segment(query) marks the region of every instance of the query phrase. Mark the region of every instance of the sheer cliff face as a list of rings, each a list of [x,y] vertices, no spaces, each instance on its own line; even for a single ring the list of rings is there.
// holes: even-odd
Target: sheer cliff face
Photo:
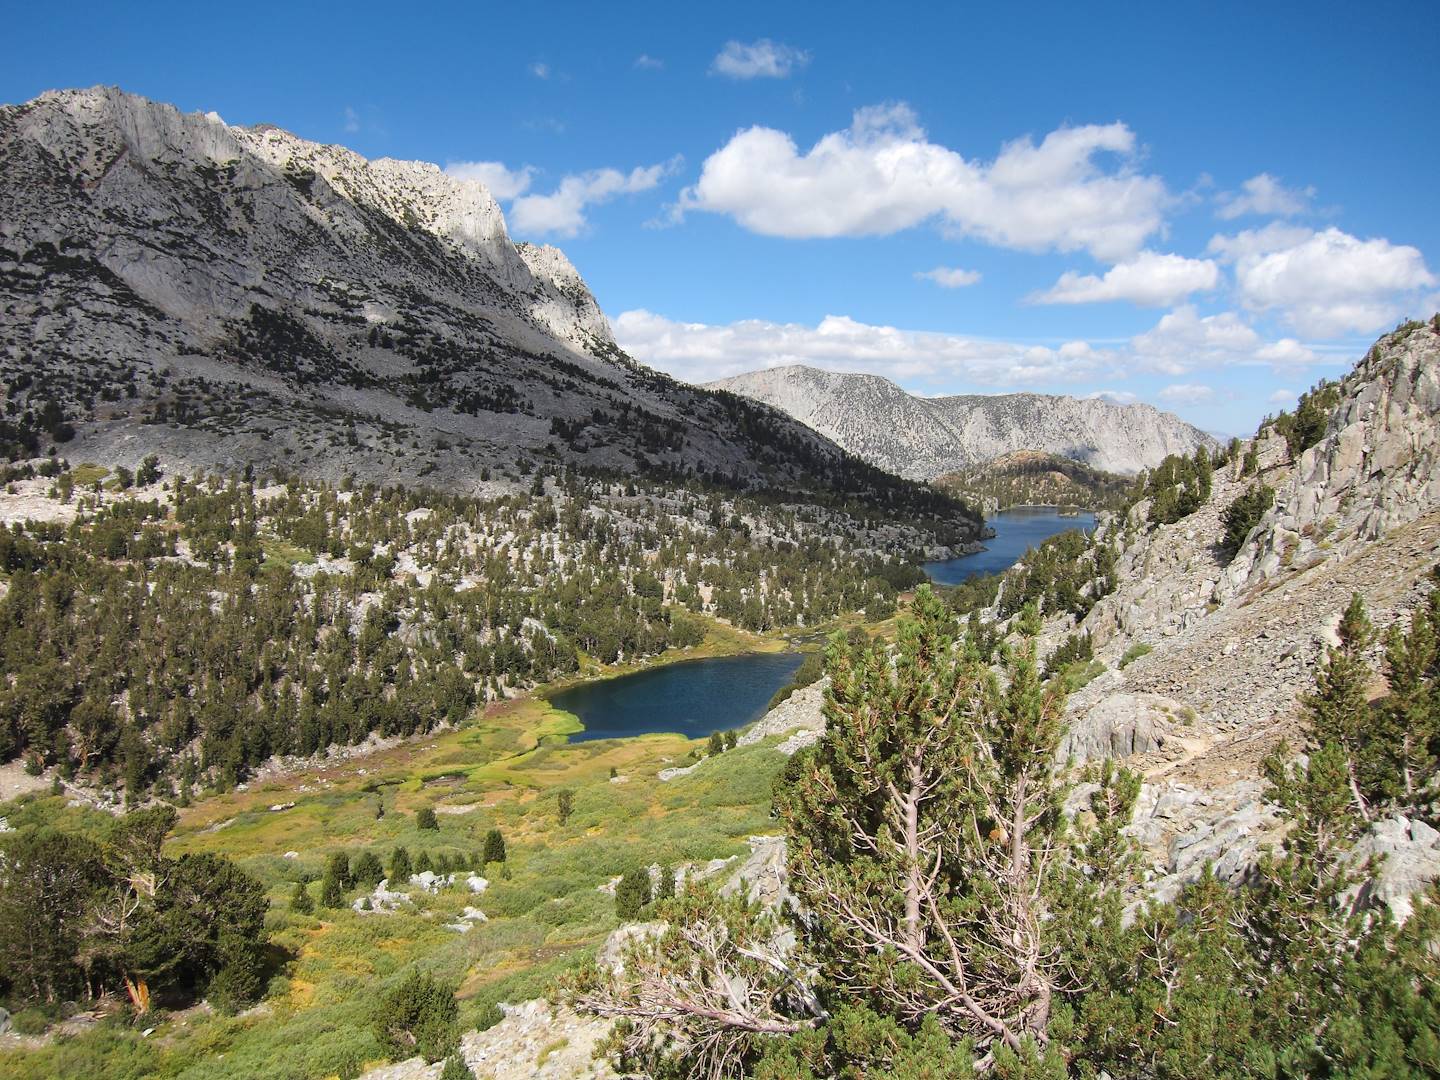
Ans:
[[[905,476],[928,479],[1020,450],[1037,450],[1065,456],[1109,472],[1131,473],[1159,463],[1169,453],[1192,453],[1199,445],[1215,446],[1214,439],[1178,418],[1145,405],[1120,405],[1106,400],[1032,394],[974,395],[928,398],[913,397],[888,380],[872,375],[831,373],[800,365],[753,372],[711,384],[777,407],[870,462]]]
[[[274,127],[230,127],[214,114],[190,114],[109,88],[52,92],[0,111],[0,369],[20,412],[58,405],[78,433],[66,456],[127,465],[154,451],[173,466],[230,469],[249,461],[336,479],[345,474],[469,489],[488,467],[544,458],[603,468],[701,470],[748,482],[824,488],[845,458],[836,447],[799,424],[761,407],[680,384],[636,363],[615,347],[607,321],[575,268],[556,248],[512,243],[501,210],[483,184],[453,179],[432,163],[366,159],[342,147],[313,144]]]

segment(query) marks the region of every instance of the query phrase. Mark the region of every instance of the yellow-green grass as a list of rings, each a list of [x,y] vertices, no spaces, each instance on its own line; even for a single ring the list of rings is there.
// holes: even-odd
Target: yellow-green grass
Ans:
[[[264,565],[290,568],[300,564],[309,564],[316,562],[316,557],[312,552],[283,540],[276,538],[262,538],[260,542],[265,556]]]
[[[136,1024],[110,1020],[93,1031],[33,1052],[0,1052],[0,1074],[26,1078],[60,1075],[211,1078],[249,1076],[309,1078],[353,1073],[383,1058],[368,1021],[379,995],[415,964],[457,985],[466,1026],[491,1022],[499,1001],[520,1001],[548,991],[556,977],[586,958],[617,924],[613,899],[598,888],[631,866],[706,860],[744,853],[746,836],[773,831],[768,792],[784,759],[768,746],[744,747],[705,760],[690,774],[662,784],[655,774],[669,764],[688,764],[700,743],[672,735],[567,743],[578,722],[535,697],[491,707],[464,727],[203,800],[184,811],[169,846],[171,854],[206,851],[229,855],[266,885],[272,906],[267,920],[281,956],[262,1006],[235,1018],[198,1011],[148,1017]],[[502,830],[509,859],[482,872],[492,884],[482,896],[447,889],[389,916],[320,909],[312,917],[291,913],[288,904],[296,879],[319,876],[330,852],[374,850],[386,864],[395,845],[411,853],[476,853],[490,828]],[[104,814],[64,809],[59,799],[45,797],[20,810],[20,816],[57,814],[71,826],[103,827]],[[490,919],[462,934],[446,928],[468,903],[484,911]],[[439,830],[418,830],[414,812],[427,805],[438,811]],[[574,791],[574,812],[563,826],[559,823],[557,790]]]
[[[70,475],[76,487],[87,487],[105,479],[110,473],[109,467],[87,462],[73,467],[70,471]]]

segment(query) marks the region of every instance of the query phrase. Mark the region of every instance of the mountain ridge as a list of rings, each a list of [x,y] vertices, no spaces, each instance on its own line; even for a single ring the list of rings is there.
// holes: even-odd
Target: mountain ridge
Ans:
[[[1212,436],[1170,414],[1143,403],[1120,404],[1104,399],[1025,393],[918,398],[882,376],[863,373],[834,373],[802,365],[788,365],[744,374],[706,384],[710,388],[725,389],[773,405],[879,467],[910,478],[928,480],[1016,451],[1035,450],[1067,457],[1107,472],[1132,473],[1159,463],[1166,455],[1219,446]]]
[[[249,463],[336,482],[348,475],[473,493],[499,472],[515,483],[536,465],[707,479],[732,487],[869,497],[903,488],[800,424],[745,400],[688,386],[635,362],[616,346],[608,322],[574,265],[555,247],[511,242],[501,208],[482,183],[450,177],[435,164],[366,158],[343,147],[310,142],[270,125],[231,127],[214,113],[188,113],[111,87],[55,91],[0,110],[0,377],[8,386],[13,441],[32,456],[58,446],[70,457],[135,467],[149,453],[186,469],[229,473]]]

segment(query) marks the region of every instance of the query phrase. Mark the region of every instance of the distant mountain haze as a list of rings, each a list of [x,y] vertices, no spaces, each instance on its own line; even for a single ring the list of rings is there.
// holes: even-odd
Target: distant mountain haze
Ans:
[[[1157,464],[1169,454],[1189,454],[1200,446],[1217,447],[1217,439],[1169,413],[1145,404],[1119,404],[1110,400],[1024,393],[926,398],[913,395],[883,377],[858,373],[834,373],[797,364],[757,371],[706,384],[774,406],[871,463],[902,476],[927,480],[1019,451],[1038,451],[1069,458],[1108,472],[1129,474]]]

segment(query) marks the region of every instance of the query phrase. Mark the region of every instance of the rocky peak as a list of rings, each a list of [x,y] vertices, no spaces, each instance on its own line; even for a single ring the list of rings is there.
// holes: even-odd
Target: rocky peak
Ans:
[[[1218,445],[1212,437],[1172,415],[1143,404],[1122,405],[1106,399],[1024,393],[920,398],[877,375],[821,371],[800,364],[742,374],[709,385],[761,401],[785,412],[876,465],[904,476],[927,480],[1018,451],[1041,451],[1072,459],[1108,472],[1131,473],[1158,463],[1170,453],[1192,453],[1197,447]]]

